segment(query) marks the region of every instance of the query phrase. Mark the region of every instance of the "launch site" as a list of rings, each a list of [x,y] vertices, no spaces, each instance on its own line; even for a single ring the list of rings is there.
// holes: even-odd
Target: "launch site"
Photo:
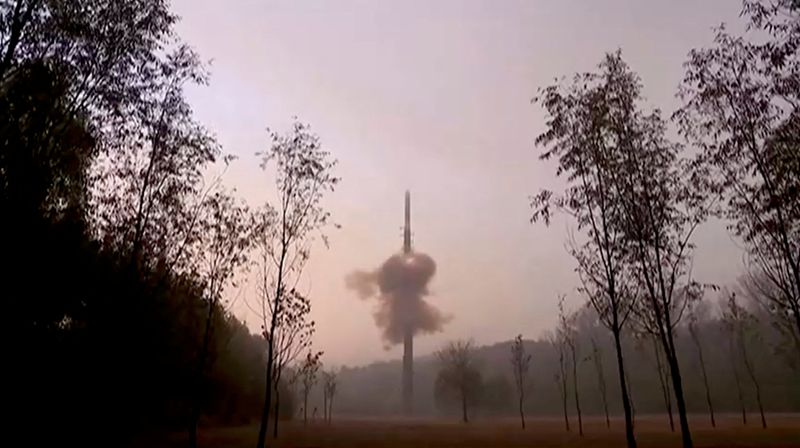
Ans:
[[[800,0],[0,0],[0,269],[4,314],[3,446],[173,448],[507,448],[515,447],[656,448],[800,448]]]

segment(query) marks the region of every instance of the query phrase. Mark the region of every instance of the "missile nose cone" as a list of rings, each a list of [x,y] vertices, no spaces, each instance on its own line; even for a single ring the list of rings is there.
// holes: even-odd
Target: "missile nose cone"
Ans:
[[[404,232],[404,236],[403,253],[407,254],[411,252],[411,232],[410,217],[411,213],[410,208],[410,192],[406,189],[405,196],[405,213]]]

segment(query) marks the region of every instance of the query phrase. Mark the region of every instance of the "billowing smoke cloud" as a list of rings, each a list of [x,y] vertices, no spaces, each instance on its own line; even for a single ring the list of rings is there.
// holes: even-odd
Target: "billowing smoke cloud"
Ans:
[[[362,299],[376,297],[379,303],[374,315],[376,325],[383,330],[384,341],[389,345],[403,343],[405,329],[409,327],[413,334],[438,332],[450,318],[428,303],[423,298],[429,294],[427,285],[435,273],[436,264],[430,256],[419,253],[394,255],[384,262],[380,268],[373,272],[357,271],[347,276],[346,281],[347,287],[357,292]]]

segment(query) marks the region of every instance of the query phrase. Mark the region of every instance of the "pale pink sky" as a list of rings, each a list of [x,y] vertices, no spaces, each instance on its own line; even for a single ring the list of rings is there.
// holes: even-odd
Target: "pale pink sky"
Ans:
[[[669,112],[676,106],[674,96],[688,49],[710,44],[715,24],[738,22],[739,0],[697,0],[360,1],[172,0],[175,11],[184,18],[178,27],[181,37],[196,48],[204,59],[213,60],[211,85],[189,93],[199,119],[214,131],[227,151],[240,156],[225,178],[255,205],[267,198],[273,181],[260,171],[254,153],[267,145],[266,127],[285,130],[294,115],[307,122],[339,160],[338,173],[344,181],[326,203],[342,230],[330,232],[330,249],[316,248],[303,283],[310,290],[318,328],[317,343],[330,364],[356,364],[402,356],[399,346],[386,351],[371,317],[374,303],[361,301],[344,287],[344,276],[352,270],[373,268],[402,246],[403,190],[412,190],[414,247],[431,255],[438,263],[431,302],[455,317],[441,334],[416,338],[416,355],[429,353],[448,339],[472,337],[479,343],[494,343],[521,334],[534,338],[554,324],[557,294],[566,292],[576,306],[574,263],[564,250],[567,220],[556,220],[551,228],[529,224],[528,196],[541,188],[559,186],[551,166],[538,162],[533,140],[543,128],[543,111],[529,103],[537,88],[559,76],[592,69],[606,52],[621,47],[628,62],[642,76],[650,102]],[[722,226],[717,223],[700,230],[694,275],[703,282],[730,283],[741,266],[741,255]],[[235,310],[255,326],[255,319],[241,303]]]

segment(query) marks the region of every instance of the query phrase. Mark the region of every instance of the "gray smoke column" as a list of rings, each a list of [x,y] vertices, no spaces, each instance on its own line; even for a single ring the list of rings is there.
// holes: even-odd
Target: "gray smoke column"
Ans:
[[[430,256],[421,253],[412,252],[390,256],[375,272],[357,271],[347,276],[346,281],[347,287],[357,292],[362,299],[377,298],[378,306],[374,314],[376,325],[383,330],[383,338],[387,346],[403,343],[406,329],[410,329],[414,335],[422,333],[434,333],[442,330],[442,326],[451,319],[423,299],[429,295],[428,284],[436,272],[436,264]]]

